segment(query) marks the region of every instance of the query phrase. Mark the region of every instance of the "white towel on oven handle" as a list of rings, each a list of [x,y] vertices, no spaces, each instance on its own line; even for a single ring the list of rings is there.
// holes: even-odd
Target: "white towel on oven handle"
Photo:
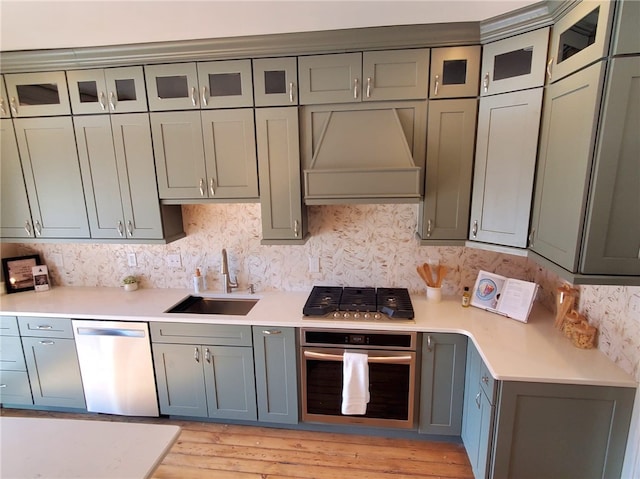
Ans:
[[[367,404],[370,400],[369,385],[369,379],[368,356],[366,353],[345,352],[343,354],[343,385],[342,404],[341,411],[343,415],[364,415],[366,412]]]

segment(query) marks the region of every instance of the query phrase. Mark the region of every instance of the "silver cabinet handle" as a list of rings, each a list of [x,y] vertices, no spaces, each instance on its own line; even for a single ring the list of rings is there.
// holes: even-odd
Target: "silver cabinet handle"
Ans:
[[[435,75],[434,90],[434,96],[436,96],[438,95],[439,83],[439,75],[437,74]]]
[[[123,229],[123,225],[122,221],[118,221],[117,228],[118,232],[120,237],[123,237],[123,233],[124,233]]]
[[[476,220],[475,219],[473,223],[472,234],[474,238],[475,238],[477,234],[478,230],[478,221]]]
[[[191,100],[192,104],[194,107],[197,106],[197,96],[196,89],[197,88],[193,87],[191,89]]]
[[[263,329],[262,334],[267,335],[277,335],[282,334],[282,331],[280,330],[264,330]]]
[[[201,361],[200,360],[200,355],[199,348],[197,347],[195,348],[194,349],[194,360],[197,362]]]
[[[291,82],[289,84],[289,99],[290,103],[293,103],[294,101],[294,84],[295,83]]]
[[[133,235],[133,226],[131,221],[129,220],[127,223],[127,230],[129,237],[132,237]]]
[[[55,343],[54,341],[50,340],[42,340],[38,342],[40,343],[39,344],[47,346],[48,345],[54,345]]]
[[[532,247],[534,246],[535,230],[536,229],[532,229],[532,230],[529,236],[529,246]]]
[[[204,353],[205,360],[207,363],[211,363],[211,354],[209,348],[206,348],[205,351],[205,355]]]
[[[107,110],[106,109],[106,104],[104,92],[100,92],[99,97],[99,103],[102,110],[103,111]]]
[[[25,223],[24,228],[27,233],[27,234],[30,238],[32,235],[32,227],[30,221],[27,220]]]
[[[429,237],[431,236],[432,228],[432,221],[430,218],[427,222],[427,229],[426,236]]]
[[[205,195],[204,184],[204,179],[202,178],[200,178],[199,183],[199,189],[201,196],[203,196]]]
[[[298,220],[294,220],[294,237],[296,237],[296,239],[299,235],[299,222]]]
[[[483,89],[485,93],[488,93],[489,85],[489,73],[487,72],[484,77],[483,82]]]
[[[371,77],[369,77],[367,78],[366,97],[369,98],[371,97],[371,91],[372,81]]]
[[[209,180],[209,191],[211,196],[215,196],[215,182],[213,177],[212,176]]]
[[[0,384],[0,388],[6,388],[7,386],[7,384]]]
[[[38,325],[36,328],[36,329],[41,330],[52,330],[53,328],[53,326],[49,325]]]
[[[359,85],[359,81],[358,78],[355,78],[354,81],[353,94],[353,98],[356,99],[358,98]]]
[[[481,405],[480,402],[481,392],[480,392],[476,395],[475,400],[476,404],[479,409],[480,409]]]
[[[549,83],[550,82],[552,78],[552,74],[551,70],[554,59],[553,57],[549,60],[546,70]]]
[[[208,103],[207,87],[205,86],[202,87],[202,92],[201,96],[202,100],[202,105],[207,107]]]
[[[16,116],[18,115],[17,104],[15,97],[11,97],[10,100],[10,108],[15,117]]]
[[[35,231],[37,236],[40,236],[42,232],[42,227],[38,219],[37,221],[36,219],[35,224]]]
[[[4,98],[0,98],[0,111],[2,115],[8,115],[8,113],[5,106],[5,102]]]
[[[117,102],[115,98],[115,94],[112,90],[109,94],[109,103],[112,110],[115,111],[116,109]]]
[[[433,350],[432,338],[431,335],[428,335],[427,338],[427,347],[426,345],[427,352],[432,352]]]

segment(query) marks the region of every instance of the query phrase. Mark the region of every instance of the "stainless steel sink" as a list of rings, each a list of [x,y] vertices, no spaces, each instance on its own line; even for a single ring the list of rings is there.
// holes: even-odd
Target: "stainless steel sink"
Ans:
[[[217,315],[225,315],[246,316],[259,300],[247,299],[210,298],[195,296],[189,296],[182,301],[165,312],[170,313],[206,314]]]

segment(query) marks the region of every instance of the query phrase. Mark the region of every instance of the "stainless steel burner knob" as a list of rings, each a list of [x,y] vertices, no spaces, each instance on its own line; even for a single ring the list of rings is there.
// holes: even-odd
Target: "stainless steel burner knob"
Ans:
[[[375,313],[373,317],[375,318],[373,319],[379,320],[377,319],[381,319],[382,315],[381,317],[381,314],[377,313]]]
[[[350,317],[350,313],[346,312],[343,314],[343,318],[346,319],[348,319]]]
[[[355,312],[353,316],[354,319],[359,319],[360,317],[360,313],[356,312]]]
[[[364,319],[370,319],[371,315],[368,313],[364,313]]]
[[[333,317],[337,319],[340,318],[341,318],[341,314],[338,312],[334,312],[333,315]]]

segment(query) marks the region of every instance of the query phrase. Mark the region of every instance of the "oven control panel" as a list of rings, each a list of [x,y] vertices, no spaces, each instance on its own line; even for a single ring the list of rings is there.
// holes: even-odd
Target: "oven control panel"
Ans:
[[[300,331],[300,344],[304,346],[323,346],[328,347],[343,346],[369,348],[412,350],[416,350],[417,333],[413,332],[371,331],[366,331],[329,329],[302,328]]]

